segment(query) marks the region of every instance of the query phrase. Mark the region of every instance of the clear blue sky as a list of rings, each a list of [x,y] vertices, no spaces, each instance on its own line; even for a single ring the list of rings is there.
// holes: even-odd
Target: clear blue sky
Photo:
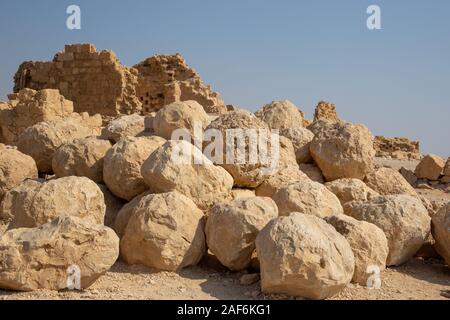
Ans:
[[[220,92],[226,103],[235,104],[254,110],[273,99],[290,99],[311,117],[316,103],[322,99],[334,102],[342,119],[364,123],[376,134],[391,136],[405,136],[421,141],[423,151],[450,157],[450,1],[446,0],[341,0],[279,1],[245,0],[212,1],[208,0],[145,0],[114,1],[98,0],[74,0],[2,1],[0,7],[0,99],[4,100],[12,88],[12,78],[19,64],[25,60],[48,60],[67,43],[94,42],[98,49],[113,49],[124,64],[132,65],[156,53],[182,53],[187,60],[216,91]],[[66,6],[77,3],[82,9],[82,31],[70,31],[66,29]],[[366,28],[366,8],[371,4],[380,5],[382,13],[382,30],[370,31]]]

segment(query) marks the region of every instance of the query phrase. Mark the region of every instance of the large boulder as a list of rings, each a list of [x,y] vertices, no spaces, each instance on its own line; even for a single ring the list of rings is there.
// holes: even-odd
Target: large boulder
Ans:
[[[20,152],[16,149],[5,146],[1,148],[0,155],[0,202],[8,191],[14,188],[27,179],[34,179],[38,177],[38,172],[36,164],[33,158]]]
[[[260,261],[261,273],[261,284],[263,293],[280,293],[312,299],[324,299],[332,296],[346,287],[353,277],[355,262],[351,247],[345,238],[336,231],[331,225],[327,224],[324,220],[314,216],[298,213],[272,220],[258,235],[256,241],[257,255]]]
[[[193,139],[194,135],[194,129],[197,125],[197,130],[200,130],[200,133],[210,124],[210,119],[207,113],[205,112],[203,107],[196,101],[192,100],[187,100],[189,101],[175,102],[164,107],[157,112],[153,121],[154,130],[156,134],[168,140],[172,139],[177,140],[172,135],[173,132],[178,129],[185,129]]]
[[[373,137],[369,130],[363,125],[358,124],[344,123],[335,122],[337,123],[327,123],[323,129],[317,132],[311,144],[310,150],[313,158],[321,170],[327,181],[331,181],[343,178],[355,178],[363,180],[367,174],[373,171],[375,151],[373,147]]]
[[[36,162],[39,172],[50,174],[52,171],[52,158],[60,146],[75,139],[79,139],[98,134],[100,129],[99,127],[91,127],[85,119],[80,116],[45,122],[41,122],[26,129],[18,138],[18,149],[22,152],[32,157]]]
[[[375,170],[367,175],[364,181],[366,185],[379,193],[379,194],[384,195],[407,194],[413,196],[417,196],[417,194],[413,187],[409,184],[407,180],[397,171],[393,169],[384,167]]]
[[[384,231],[388,240],[389,246],[389,255],[387,261],[387,266],[397,266],[403,264],[413,257],[425,242],[430,232],[430,228],[431,220],[426,209],[418,198],[402,194],[396,195],[380,196],[364,202],[350,202],[344,205],[344,210],[346,214],[355,218],[361,220],[374,224]]]
[[[271,146],[271,133],[267,124],[251,113],[243,110],[237,110],[221,115],[209,124],[206,130],[209,132],[216,132],[220,133],[223,139],[223,157],[215,157],[212,161],[226,169],[232,175],[235,187],[251,188],[255,188],[263,182],[272,172],[271,168],[271,163],[267,163],[258,159],[251,163],[246,156],[243,162],[235,161],[231,163],[227,163],[227,156],[234,154],[237,160],[239,152],[243,153],[247,156],[251,147],[248,139],[242,139],[235,144],[227,149],[227,140],[234,140],[232,136],[240,132],[246,133],[246,130],[251,130],[258,133],[258,138],[266,142],[266,146]],[[272,160],[273,155],[270,152],[271,147],[267,147],[269,154],[268,159]],[[275,166],[278,169],[280,161],[276,161]],[[262,133],[266,135],[267,139],[261,137]],[[205,151],[210,144],[206,143]],[[239,145],[239,142],[243,144],[241,149]]]
[[[450,266],[450,201],[446,206],[442,207],[432,218],[432,233],[435,240],[435,247],[438,252],[446,261]]]
[[[379,196],[379,193],[375,191],[369,187],[362,181],[358,179],[346,178],[342,179],[339,179],[331,182],[327,182],[325,185],[328,189],[337,196],[343,206],[346,202],[354,201],[364,201],[369,200],[374,197]]]
[[[268,178],[260,185],[256,189],[256,195],[263,197],[272,197],[280,188],[289,184],[298,182],[304,179],[309,179],[307,175],[302,172],[297,166],[288,166],[277,169],[279,170],[276,173]]]
[[[99,184],[98,185],[103,194],[106,208],[104,219],[104,225],[113,229],[114,229],[115,225],[116,218],[119,212],[126,203],[124,200],[117,197],[112,194],[105,185]]]
[[[450,157],[449,157],[446,162],[445,167],[444,165],[443,175],[446,176],[450,176]]]
[[[220,167],[213,164],[208,158],[203,155],[201,151],[188,142],[169,140],[155,151],[151,155],[143,164],[141,171],[145,182],[151,191],[156,192],[162,192],[177,191],[190,198],[202,209],[206,209],[210,207],[217,201],[225,200],[231,198],[231,191],[233,184],[233,179],[227,171]]]
[[[292,212],[300,212],[305,214],[314,215],[322,218],[328,216],[336,214],[342,214],[343,210],[342,206],[338,198],[323,185],[308,179],[303,179],[300,181],[286,185],[278,189],[272,197],[278,206],[280,215],[288,215]]]
[[[278,129],[297,128],[303,126],[303,115],[301,111],[291,102],[287,100],[280,101],[273,101],[270,103],[265,105],[259,110],[255,112],[256,117],[267,123],[271,129]]]
[[[105,183],[110,191],[118,197],[129,201],[148,189],[141,174],[141,167],[145,160],[160,146],[167,141],[161,137],[153,136],[151,137],[128,137],[121,140],[112,147],[106,154],[104,158],[103,177]]]
[[[111,143],[107,140],[99,139],[96,137],[87,137],[89,138],[76,139],[70,142],[63,144],[55,153],[52,160],[52,168],[56,177],[75,176],[84,176],[96,182],[103,182],[103,160],[107,151],[111,148]]]
[[[120,238],[122,238],[125,232],[126,227],[131,216],[134,211],[134,210],[140,202],[142,198],[152,194],[149,190],[137,196],[127,203],[122,206],[118,212],[115,218],[114,223],[114,228],[113,228],[119,237]]]
[[[5,289],[23,291],[29,291],[41,289],[56,290],[66,289],[73,283],[69,280],[73,279],[76,286],[78,271],[80,278],[79,289],[84,289],[89,287],[102,275],[108,271],[118,258],[119,252],[119,240],[113,230],[98,224],[93,224],[83,219],[69,216],[61,216],[40,227],[34,228],[21,228],[8,231],[0,237],[0,288]]]
[[[109,140],[113,143],[116,143],[120,140],[129,136],[140,136],[151,135],[151,133],[146,131],[145,117],[138,114],[133,114],[131,115],[125,115],[111,121],[107,125],[102,131],[102,138]]]
[[[325,179],[319,167],[318,166],[314,164],[300,163],[299,165],[299,169],[308,177],[313,181],[323,184],[325,183]]]
[[[96,183],[89,179],[84,177],[64,177],[59,179],[47,180],[28,180],[18,186],[7,193],[0,207],[0,216],[5,217],[9,217],[12,219],[7,229],[24,228],[33,228],[49,222],[55,218],[61,215],[77,216],[95,224],[103,224],[106,210],[104,197],[102,192]]]
[[[280,135],[290,139],[292,141],[296,156],[297,163],[307,163],[313,161],[310,152],[310,146],[313,139],[314,135],[311,131],[305,128],[301,127],[295,128],[289,128],[280,130]]]
[[[415,170],[415,175],[420,179],[426,179],[435,181],[439,179],[439,178],[442,173],[445,166],[445,160],[440,157],[436,155],[426,155],[417,166]]]
[[[355,269],[352,281],[363,286],[369,285],[368,281],[371,276],[373,271],[383,271],[386,267],[386,262],[389,251],[388,242],[383,230],[373,224],[363,221],[359,221],[349,216],[343,215],[333,215],[335,216],[326,217],[325,221],[332,225],[338,232],[346,238],[352,249],[355,259]]]
[[[224,203],[217,204],[209,210],[206,226],[206,237],[208,248],[217,258],[223,265],[232,270],[242,270],[247,268],[250,264],[253,253],[255,249],[255,240],[260,230],[266,226],[268,222],[278,216],[278,210],[276,205],[272,199],[261,197],[251,197]]]
[[[177,192],[150,194],[141,198],[132,210],[125,228],[120,244],[121,256],[127,264],[141,264],[161,270],[174,271],[190,265],[196,265],[206,252],[204,229],[204,219],[203,212],[188,198]]]

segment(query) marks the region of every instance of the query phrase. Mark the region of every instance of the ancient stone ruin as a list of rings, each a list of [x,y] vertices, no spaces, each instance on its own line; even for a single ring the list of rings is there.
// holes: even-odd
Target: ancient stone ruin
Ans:
[[[146,59],[132,68],[122,65],[113,52],[105,50],[98,52],[93,44],[65,45],[65,51],[57,53],[52,61],[44,62],[27,61],[21,64],[14,77],[14,93],[26,88],[37,90],[46,89],[58,89],[65,98],[74,102],[74,111],[114,117],[121,114],[146,113],[156,111],[171,102],[190,100],[196,100],[203,106],[208,113],[222,113],[226,111],[226,106],[217,94],[209,86],[205,86],[197,73],[192,69],[188,67],[181,55],[157,56]]]
[[[387,138],[383,136],[376,136],[374,142],[374,147],[376,151],[376,156],[381,157],[388,157],[398,159],[412,159],[419,160],[421,156],[420,153],[420,143],[417,141],[412,141],[407,138],[397,138],[399,137],[391,138]]]

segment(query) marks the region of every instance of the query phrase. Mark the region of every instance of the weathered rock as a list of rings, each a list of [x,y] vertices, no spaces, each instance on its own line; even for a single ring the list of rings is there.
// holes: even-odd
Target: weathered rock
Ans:
[[[314,137],[313,133],[307,129],[302,127],[296,128],[289,128],[280,130],[280,135],[288,138],[292,141],[296,156],[297,163],[307,163],[313,161],[310,152],[310,148],[311,142]]]
[[[150,137],[128,137],[121,140],[110,149],[106,154],[104,158],[103,177],[105,183],[110,191],[118,197],[129,201],[135,197],[148,189],[141,174],[141,167],[144,162],[157,148],[165,143],[165,139],[155,136]]]
[[[381,195],[385,195],[406,194],[413,196],[417,196],[417,194],[413,187],[409,184],[399,172],[393,169],[382,167],[384,168],[379,168],[372,172],[366,175],[365,181],[366,185],[376,191]]]
[[[342,214],[343,210],[342,206],[338,198],[323,185],[307,179],[304,179],[299,182],[289,184],[278,189],[278,190],[272,197],[278,207],[280,215],[288,215],[292,212],[300,212],[305,214],[314,215],[322,218],[328,216],[336,214]]]
[[[292,213],[291,215],[273,220],[260,232],[256,240],[256,247],[261,266],[261,284],[263,293],[280,293],[312,299],[324,299],[332,296],[342,290],[352,280],[355,262],[351,247],[343,236],[338,233],[331,225],[327,224],[324,220],[314,216],[297,213]]]
[[[287,100],[283,100],[281,101],[274,101],[264,106],[259,110],[255,112],[256,117],[262,120],[268,124],[269,128],[274,129],[279,129],[298,128],[303,126],[303,115],[299,109],[291,102]]]
[[[215,202],[230,199],[233,182],[231,175],[222,168],[214,165],[210,160],[203,155],[201,151],[188,142],[169,140],[155,151],[143,164],[141,170],[143,178],[149,189],[156,193],[161,192],[177,191],[190,198],[202,209],[206,209],[213,205]]]
[[[316,107],[314,117],[314,121],[324,120],[329,121],[335,122],[339,122],[340,120],[337,114],[335,105],[331,103],[324,101],[320,101]]]
[[[299,166],[300,171],[305,174],[308,178],[314,181],[322,184],[325,183],[325,180],[321,170],[314,164],[310,164],[300,163]]]
[[[103,224],[106,210],[104,196],[97,184],[85,177],[64,177],[59,179],[47,180],[28,180],[18,186],[10,191],[5,195],[4,200],[1,204],[0,216],[13,218],[7,229],[24,228],[32,228],[37,227],[49,222],[55,218],[61,215],[77,216],[95,224]]]
[[[363,286],[368,285],[368,281],[372,274],[371,270],[373,269],[380,272],[384,270],[386,266],[386,262],[389,251],[388,242],[383,230],[373,224],[363,221],[359,221],[351,217],[344,215],[333,215],[335,216],[326,217],[325,221],[332,225],[338,232],[346,238],[353,252],[355,259],[355,269],[352,281]]]
[[[204,229],[204,220],[202,211],[196,207],[193,201],[177,192],[157,194],[150,194],[141,198],[132,210],[122,238],[120,243],[121,257],[129,264],[140,264],[162,270],[173,271],[178,270],[184,267],[197,264],[206,252]]]
[[[81,218],[68,216],[61,216],[38,228],[23,228],[11,230],[2,235],[0,239],[0,288],[23,291],[29,291],[41,289],[56,290],[67,289],[72,272],[75,272],[73,279],[76,279],[76,271],[80,271],[80,289],[88,288],[115,263],[119,254],[119,240],[113,230],[98,224],[93,224]]]
[[[113,143],[116,143],[120,140],[129,136],[142,136],[151,135],[151,133],[146,130],[145,117],[138,114],[128,115],[122,116],[109,122],[107,126],[102,130],[102,138],[109,140]]]
[[[424,243],[430,232],[430,218],[426,209],[418,198],[403,194],[401,195],[390,195],[377,197],[365,202],[350,202],[344,205],[344,210],[346,214],[360,220],[375,224],[385,232],[389,245],[389,255],[387,261],[387,266],[396,266],[404,263],[411,259]]]
[[[450,157],[449,157],[446,162],[445,167],[444,165],[443,175],[446,176],[450,176]]]
[[[114,223],[114,229],[119,238],[122,238],[125,232],[126,227],[130,218],[133,213],[135,208],[137,207],[141,200],[143,198],[147,196],[153,194],[149,191],[147,191],[137,196],[123,206],[119,211],[116,216]]]
[[[16,149],[4,146],[0,152],[0,202],[1,202],[6,193],[27,179],[33,179],[38,177],[38,173],[35,161],[29,156],[22,153]]]
[[[237,200],[239,199],[251,197],[256,197],[255,190],[249,189],[233,188],[231,191],[231,196],[233,200]]]
[[[106,153],[111,147],[111,143],[107,140],[98,139],[97,137],[87,137],[89,138],[76,139],[70,142],[63,144],[54,154],[52,161],[52,168],[56,177],[75,176],[84,176],[96,182],[103,182],[103,161]]]
[[[22,152],[32,157],[36,162],[39,172],[44,173],[52,173],[52,158],[57,149],[65,143],[78,139],[98,134],[100,129],[101,120],[97,123],[98,127],[89,125],[88,115],[80,116],[74,116],[60,120],[42,122],[26,129],[18,138],[18,149]]]
[[[115,221],[117,216],[119,212],[125,204],[126,203],[124,200],[117,197],[112,194],[107,188],[107,187],[101,184],[98,184],[99,187],[103,194],[106,208],[104,220],[104,225],[113,229],[114,229],[115,225]]]
[[[276,173],[268,178],[260,185],[256,189],[256,195],[263,197],[272,197],[280,188],[289,184],[298,182],[304,179],[309,179],[307,175],[302,172],[297,166],[289,166],[280,168]]]
[[[320,130],[315,136],[311,144],[310,152],[313,158],[321,170],[327,181],[331,181],[342,178],[355,178],[363,180],[367,174],[373,170],[374,166],[373,161],[375,154],[373,147],[373,136],[364,125],[345,123],[329,123],[324,130]]]
[[[418,141],[412,141],[407,138],[401,138],[397,137],[391,138],[387,138],[383,136],[375,136],[374,143],[374,148],[376,152],[376,157],[392,158],[402,160],[408,160],[413,159],[420,160],[420,145]]]
[[[415,170],[415,174],[419,179],[438,180],[443,171],[445,165],[445,161],[440,157],[436,155],[426,155],[421,161],[418,165]]]
[[[254,197],[236,200],[229,202],[217,204],[209,210],[206,226],[206,237],[208,248],[218,259],[222,264],[232,270],[241,270],[245,269],[249,266],[255,247],[255,239],[261,229],[266,226],[268,222],[278,216],[278,208],[272,199],[261,197]]]
[[[446,260],[447,264],[450,264],[450,201],[446,206],[442,207],[432,218],[432,233],[434,238],[436,242],[435,247],[439,254]]]
[[[362,181],[358,179],[345,178],[326,183],[325,185],[331,192],[337,196],[343,206],[346,202],[354,201],[364,201],[369,200],[374,197],[379,196],[379,193],[375,191],[369,187]]]
[[[410,170],[404,167],[399,168],[399,172],[411,186],[415,186],[418,180],[413,171]]]
[[[172,137],[172,133],[178,129],[184,129],[186,133],[190,135],[193,139],[197,138],[194,134],[194,130],[197,130],[201,134],[210,123],[210,118],[201,105],[197,101],[189,100],[191,101],[175,102],[164,107],[157,112],[154,121],[154,128],[155,134],[169,140],[178,140],[179,137]],[[194,143],[194,140],[189,141]]]

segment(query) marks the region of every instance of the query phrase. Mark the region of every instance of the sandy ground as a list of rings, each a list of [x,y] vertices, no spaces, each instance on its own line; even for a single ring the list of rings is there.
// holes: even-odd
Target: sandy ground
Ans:
[[[249,300],[258,299],[293,299],[286,296],[267,296],[261,293],[259,282],[249,285],[241,285],[240,280],[242,273],[233,273],[226,270],[211,258],[205,260],[198,266],[185,269],[178,273],[160,272],[141,266],[128,266],[121,262],[117,262],[111,270],[97,280],[94,285],[82,292],[55,292],[43,290],[25,293],[10,292],[0,290],[0,300],[17,299],[103,299],[109,300],[124,299],[184,299],[189,300],[228,299],[232,300],[237,299]],[[332,299],[347,300],[437,300],[450,298],[450,268],[441,260],[416,258],[401,267],[389,268],[381,274],[382,285],[381,289],[370,289],[351,284]],[[386,159],[378,159],[377,164],[385,166],[389,166],[397,169],[401,167],[414,168],[417,162],[413,161],[409,162]],[[416,190],[431,200],[443,199],[450,202],[450,193],[439,190]],[[0,224],[0,235],[4,230],[6,226]]]

